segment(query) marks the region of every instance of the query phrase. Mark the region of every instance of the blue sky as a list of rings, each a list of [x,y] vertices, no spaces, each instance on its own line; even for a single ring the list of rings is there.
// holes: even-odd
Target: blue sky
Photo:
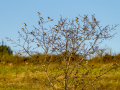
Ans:
[[[27,24],[27,29],[30,31],[34,30],[33,25],[37,27],[38,27],[38,23],[39,19],[37,12],[40,12],[42,17],[43,17],[46,21],[48,16],[52,18],[54,21],[50,23],[48,22],[49,25],[52,26],[56,24],[60,18],[60,14],[62,17],[63,18],[67,18],[71,20],[75,18],[77,16],[82,15],[80,16],[88,15],[88,18],[91,20],[93,14],[95,14],[95,18],[101,23],[99,25],[103,27],[103,28],[108,25],[110,25],[110,27],[114,26],[118,24],[120,24],[120,17],[119,19],[120,13],[119,11],[120,7],[120,0],[1,0],[0,3],[0,42],[2,42],[2,38],[6,44],[6,45],[10,46],[12,50],[17,51],[23,48],[19,47],[20,46],[14,47],[12,46],[16,46],[16,44],[12,44],[12,42],[7,40],[5,37],[7,37],[18,43],[18,41],[17,41],[19,36],[18,31],[20,31],[23,35],[21,28],[24,28],[23,22]],[[104,40],[102,44],[98,45],[101,47],[99,48],[104,48],[106,44],[106,46],[112,49],[112,53],[120,53],[120,38],[119,40],[120,34],[120,25],[115,28],[117,30],[112,30],[112,33],[110,34],[118,33],[110,40]],[[20,44],[23,45],[24,43],[23,39],[21,38]],[[35,47],[36,47],[36,43],[30,45],[34,48]],[[40,48],[37,49],[41,52],[42,52],[42,49]],[[50,29],[48,28],[50,27],[46,26],[47,29]]]

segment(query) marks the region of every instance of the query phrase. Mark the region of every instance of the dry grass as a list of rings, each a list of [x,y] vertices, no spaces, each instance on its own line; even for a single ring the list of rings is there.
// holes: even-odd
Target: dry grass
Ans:
[[[28,57],[22,57],[24,58],[16,57],[10,57],[14,60],[11,61],[7,59],[4,60],[2,57],[2,61],[0,64],[1,65],[0,70],[1,74],[0,75],[0,89],[13,90],[29,90],[27,89],[34,90],[52,90],[52,89],[44,71],[43,66],[39,60],[45,58],[41,56],[42,57],[37,58],[38,62],[37,64],[31,62],[33,61]],[[81,66],[80,67],[79,73],[75,76],[74,77],[75,72],[72,73],[68,79],[68,81],[69,85],[72,80],[72,78],[74,78],[76,77],[75,81],[73,81],[72,86],[68,88],[71,90],[72,90],[75,88],[74,84],[75,84],[77,80],[79,83],[79,87],[78,85],[77,90],[83,89],[80,87],[86,87],[85,90],[92,89],[92,86],[89,85],[91,80],[92,80],[98,75],[99,75],[102,70],[103,70],[104,73],[105,69],[107,72],[107,67],[109,70],[109,67],[114,63],[112,62],[117,62],[120,57],[120,54],[117,55],[113,57],[115,58],[111,58],[110,54],[106,56],[108,60],[109,57],[110,64],[106,59],[106,62],[102,61],[105,56],[100,58],[101,57],[96,57],[87,62],[84,66],[88,68],[86,69]],[[120,69],[119,67],[117,68],[115,69],[110,71],[99,78],[94,82],[93,83],[95,87],[96,88],[100,90],[118,90],[120,87]],[[51,63],[48,69],[48,72],[51,79],[54,83],[54,88],[55,86],[56,90],[63,90],[62,84],[57,81],[65,82],[64,81],[63,69],[62,64],[54,62],[55,63]],[[54,56],[53,61],[55,61],[58,56]],[[88,69],[89,72],[88,75],[85,75],[86,71],[87,72]],[[71,71],[73,66],[71,63],[70,68]],[[82,78],[84,78],[84,82],[82,82]],[[56,77],[57,82],[53,77]],[[62,74],[58,76],[57,76],[58,74]],[[101,60],[100,62],[98,61]],[[118,65],[119,66],[119,62]],[[89,84],[86,84],[87,83]]]

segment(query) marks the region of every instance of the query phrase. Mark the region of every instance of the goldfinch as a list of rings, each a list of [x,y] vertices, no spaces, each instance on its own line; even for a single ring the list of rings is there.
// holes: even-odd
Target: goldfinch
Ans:
[[[44,18],[40,17],[40,21],[41,20]]]
[[[78,39],[81,41],[81,38]]]
[[[55,25],[56,28],[59,26]]]
[[[53,21],[49,18],[51,17],[48,17],[49,21]]]
[[[76,19],[79,19],[77,16]]]
[[[56,46],[55,49],[57,49]]]
[[[56,28],[55,31],[58,31]]]
[[[84,19],[88,18],[87,17],[86,15]]]
[[[18,55],[21,55],[19,52]]]
[[[74,20],[77,22],[78,22],[78,20]]]
[[[26,23],[23,23],[25,27],[26,25],[27,27]]]
[[[94,20],[95,21],[96,21],[95,17]]]
[[[39,15],[40,15],[39,11],[38,14]]]
[[[38,21],[38,24],[40,24],[40,21]]]
[[[58,37],[57,39],[59,40],[61,38]]]
[[[45,31],[44,33],[43,31],[43,35],[46,35]]]
[[[47,18],[50,19],[50,17]]]
[[[24,30],[24,28],[21,29]]]
[[[36,45],[39,47],[39,44]]]

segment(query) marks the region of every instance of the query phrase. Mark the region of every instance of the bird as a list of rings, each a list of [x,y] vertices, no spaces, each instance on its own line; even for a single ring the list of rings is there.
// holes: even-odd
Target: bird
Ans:
[[[79,19],[77,16],[76,19]]]
[[[48,17],[49,21],[51,21],[50,17]]]
[[[36,45],[39,47],[39,44]]]
[[[54,20],[49,18],[51,17],[48,17],[49,21],[53,21]]]
[[[30,32],[31,34],[33,33],[31,32]]]
[[[54,48],[57,49],[57,47]]]
[[[43,35],[46,35],[45,31],[44,33],[43,31]]]
[[[78,20],[74,20],[77,22],[78,22]]]
[[[50,17],[47,18],[50,19]]]
[[[59,40],[61,38],[58,37],[57,39]]]
[[[81,38],[79,38],[79,41],[81,41]]]
[[[55,25],[56,28],[59,26]]]
[[[55,31],[58,31],[56,28]]]
[[[38,24],[40,24],[40,21],[38,21]]]
[[[96,21],[95,17],[94,20],[95,21]]]
[[[39,11],[38,14],[39,15],[40,15]]]
[[[87,17],[86,15],[84,19],[88,18]]]
[[[24,30],[24,28],[21,29]]]
[[[27,27],[26,23],[23,23],[25,27],[26,25]]]
[[[21,55],[19,52],[18,55]]]
[[[40,21],[41,20],[44,18],[40,17]]]

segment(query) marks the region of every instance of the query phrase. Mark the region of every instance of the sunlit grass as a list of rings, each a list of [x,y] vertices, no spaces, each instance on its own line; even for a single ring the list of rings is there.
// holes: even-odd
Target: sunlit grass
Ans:
[[[37,61],[38,59],[38,63],[32,63],[32,60],[28,57],[23,57],[23,58],[11,56],[10,58],[14,59],[12,60],[8,60],[7,57],[2,58],[2,60],[0,64],[0,89],[13,90],[19,89],[26,90],[30,89],[31,90],[50,90],[52,89],[44,71],[44,67],[42,63],[44,59],[45,56],[44,55],[38,58],[38,57],[34,55],[34,59],[35,57]],[[107,59],[109,58],[110,63],[108,61],[104,62],[102,61],[104,57],[96,57],[91,59],[87,64],[83,64],[87,69],[81,66],[80,67],[78,74],[76,75],[77,79],[74,79],[81,81],[83,77],[84,79],[84,83],[80,82],[82,83],[78,86],[79,89],[83,89],[80,87],[84,87],[85,82],[86,83],[90,83],[97,75],[99,75],[102,70],[107,70],[107,67],[109,70],[109,67],[113,65],[113,62],[119,60],[120,56],[119,54],[115,56],[113,57],[115,58],[110,58],[112,56],[109,56],[108,54]],[[96,87],[100,87],[100,90],[118,90],[120,87],[120,69],[119,67],[105,74],[99,78],[94,82],[93,83]],[[59,81],[64,82],[64,72],[62,64],[54,62],[59,56],[54,56],[54,57],[48,68],[48,73],[52,81],[53,83],[54,81],[54,87],[59,90],[63,90],[63,88],[62,84],[56,81],[55,80],[55,79]],[[75,68],[75,69],[68,79],[68,83],[70,83],[74,77],[75,71],[78,68]],[[88,90],[93,87],[89,85],[88,85],[86,89],[87,90]],[[71,71],[74,64],[71,64],[70,67],[69,72]],[[88,70],[89,71],[88,75],[84,76],[81,74],[85,74]],[[73,81],[73,85],[69,88],[73,89],[74,88],[74,84],[75,82]],[[56,75],[60,74],[59,75],[59,76]],[[98,61],[101,60],[100,62]],[[119,66],[119,63],[118,64]],[[56,78],[53,78],[54,77]]]

